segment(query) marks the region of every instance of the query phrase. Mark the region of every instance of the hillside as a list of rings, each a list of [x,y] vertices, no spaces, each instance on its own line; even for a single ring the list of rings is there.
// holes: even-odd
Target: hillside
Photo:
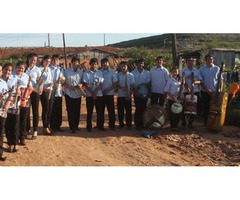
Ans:
[[[192,50],[199,49],[222,48],[228,48],[239,49],[240,47],[240,34],[225,34],[219,33],[215,34],[211,34],[205,33],[207,34],[190,33],[192,34],[184,33],[178,33],[177,35],[176,33],[177,42],[177,46],[178,50],[182,51],[192,49]],[[118,47],[118,48],[139,47],[144,46],[152,49],[153,48],[159,48],[167,50],[171,50],[172,46],[172,35],[174,34],[161,34],[163,35],[158,35],[154,36],[131,40],[117,43],[113,44],[109,44],[109,46]]]

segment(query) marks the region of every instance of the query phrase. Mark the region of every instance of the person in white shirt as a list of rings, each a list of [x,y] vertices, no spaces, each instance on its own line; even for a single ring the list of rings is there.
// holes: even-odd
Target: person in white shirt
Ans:
[[[132,98],[134,83],[134,77],[132,73],[128,72],[128,67],[127,62],[123,61],[119,64],[121,68],[121,72],[119,73],[118,74],[118,91],[117,106],[118,114],[119,126],[118,128],[120,129],[124,127],[125,126],[124,119],[124,109],[126,113],[125,116],[126,125],[128,129],[131,129],[132,125]]]
[[[81,102],[83,94],[81,89],[82,85],[83,72],[79,68],[80,59],[78,56],[74,56],[71,60],[71,67],[66,69],[64,73],[65,81],[63,85],[64,85],[65,98],[66,102],[66,106],[67,110],[69,127],[72,133],[75,134],[75,132],[81,129],[78,127],[80,122]]]
[[[140,84],[145,84],[149,92],[150,90],[150,75],[149,71],[145,70],[144,67],[144,60],[143,58],[136,60],[136,67],[131,73],[133,74],[134,78],[134,98],[135,108],[134,121],[136,128],[137,129],[139,130],[143,128],[143,114],[147,106],[147,105],[149,94],[147,96],[143,97],[138,94],[138,86],[142,85]]]
[[[185,80],[183,78],[180,82],[178,76],[179,75],[179,71],[177,67],[174,67],[171,71],[171,78],[168,80],[164,90],[165,90],[165,94],[167,95],[169,111],[169,116],[170,126],[173,132],[174,131],[180,131],[179,127],[178,126],[182,113],[183,112],[177,113],[173,113],[171,109],[172,104],[173,104],[178,101],[181,96],[183,89]]]
[[[164,89],[167,82],[169,78],[169,73],[168,71],[163,65],[164,60],[162,56],[158,56],[156,59],[156,66],[152,67],[150,70],[151,89],[151,105],[157,104],[161,106],[165,105],[164,104]]]
[[[6,156],[3,156],[3,146],[4,136],[3,136],[5,124],[6,118],[4,115],[5,110],[4,109],[5,101],[6,101],[8,97],[8,93],[4,94],[8,89],[7,83],[0,77],[0,107],[1,105],[0,110],[0,161],[4,161],[6,160]]]
[[[92,132],[92,119],[93,109],[95,105],[97,116],[97,128],[101,131],[107,131],[104,127],[104,110],[103,93],[101,89],[104,81],[103,75],[101,70],[98,70],[98,59],[96,58],[91,58],[90,61],[90,69],[86,70],[83,75],[83,84],[85,85],[86,89],[86,97],[87,117],[87,127],[88,132]]]
[[[41,73],[44,73],[42,74],[43,84],[43,91],[40,96],[41,103],[42,107],[42,118],[43,128],[42,133],[46,135],[48,135],[52,134],[52,131],[50,129],[50,110],[49,110],[51,98],[52,89],[53,85],[53,81],[51,71],[49,67],[49,66],[51,63],[51,58],[48,54],[43,57],[42,64],[40,67]]]
[[[37,84],[40,82],[41,72],[38,66],[36,65],[38,60],[38,55],[35,53],[31,53],[27,56],[27,60],[26,64],[27,64],[25,73],[31,76],[31,84],[33,87],[33,91],[30,96],[31,102],[32,111],[33,119],[32,123],[33,127],[33,131],[32,138],[33,140],[37,139],[38,132],[39,114],[39,107],[40,95],[42,92],[42,84]],[[29,111],[27,122],[27,130],[30,134],[31,128],[30,117],[30,113]]]
[[[26,138],[27,140],[27,118],[29,113],[30,105],[30,95],[33,89],[32,85],[31,84],[31,78],[24,72],[25,70],[25,62],[21,61],[19,61],[16,65],[16,70],[12,72],[12,74],[19,82],[20,80],[21,99],[20,100],[20,118],[19,125],[20,123],[19,130],[19,140],[20,140],[19,144],[24,146],[27,145]]]
[[[104,58],[102,59],[101,60],[101,64],[102,68],[101,70],[103,74],[104,81],[101,90],[102,88],[103,95],[104,109],[105,111],[105,107],[107,107],[109,123],[109,128],[112,130],[116,129],[115,128],[115,120],[116,122],[115,112],[114,99],[115,89],[118,81],[116,72],[109,66],[110,64],[108,58]]]
[[[205,60],[206,64],[199,69],[199,72],[202,78],[201,87],[201,103],[203,106],[202,105],[204,120],[204,124],[206,127],[207,122],[208,114],[209,113],[211,97],[216,90],[217,89],[218,77],[220,72],[220,68],[216,65],[214,63],[214,56],[209,54],[205,56]]]
[[[201,84],[202,78],[200,74],[198,69],[194,68],[194,58],[190,56],[186,57],[186,67],[183,68],[180,72],[180,78],[182,78],[184,72],[185,76],[185,84],[183,93],[186,98],[187,93],[188,94],[192,94],[197,96],[197,101],[199,101],[199,85]],[[195,118],[195,114],[191,114],[189,118],[188,124],[187,125],[186,117],[188,115],[184,114],[183,113],[182,121],[182,125],[184,129],[186,126],[186,124],[191,130],[193,127],[193,122]],[[197,112],[197,107],[196,110]],[[185,107],[184,108],[185,110]]]
[[[65,132],[63,131],[65,130],[61,129],[62,121],[62,97],[63,93],[62,88],[62,84],[65,80],[64,73],[64,69],[60,67],[59,63],[60,61],[60,56],[56,54],[52,56],[52,64],[49,68],[51,69],[53,82],[54,83],[51,100],[50,101],[50,108],[49,108],[51,116],[50,117],[50,127],[53,132]]]

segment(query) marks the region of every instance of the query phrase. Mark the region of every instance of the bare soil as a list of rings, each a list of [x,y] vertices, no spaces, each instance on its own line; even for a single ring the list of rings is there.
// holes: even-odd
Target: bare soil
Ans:
[[[7,153],[6,137],[4,146],[6,150],[4,153],[7,158],[6,162],[0,162],[0,166],[240,166],[240,127],[225,126],[221,132],[217,133],[208,132],[202,125],[202,119],[198,118],[195,122],[195,130],[183,130],[179,132],[171,132],[168,124],[150,139],[143,137],[143,132],[135,130],[134,126],[131,130],[125,129],[118,131],[112,131],[108,129],[104,132],[95,129],[90,133],[86,131],[86,115],[85,102],[84,98],[82,102],[81,119],[80,126],[81,130],[72,135],[69,131],[67,117],[65,106],[65,102],[63,102],[63,122],[62,127],[66,132],[56,133],[52,136],[41,135],[42,125],[40,120],[39,125],[39,134],[37,140],[28,140],[27,146],[19,146],[20,151],[16,153]],[[95,115],[92,123],[95,125]],[[107,119],[105,126],[107,128]]]

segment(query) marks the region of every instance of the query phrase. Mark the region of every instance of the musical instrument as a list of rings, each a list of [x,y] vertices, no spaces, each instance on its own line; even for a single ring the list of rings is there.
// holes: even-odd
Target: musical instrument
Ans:
[[[16,86],[17,84],[16,89],[15,97],[14,95],[13,98],[8,101],[10,101],[8,109],[8,113],[15,114],[19,114],[19,105],[20,95],[18,93],[20,82],[20,80],[18,80]]]
[[[31,96],[32,90],[33,89],[30,89],[31,76],[29,76],[28,83],[26,88],[21,88],[21,94],[22,94],[20,102],[20,106],[23,107],[28,107],[28,101],[30,94]]]
[[[180,87],[178,94],[178,96],[176,102],[175,102],[171,105],[170,109],[172,113],[177,114],[181,113],[183,110],[183,106],[182,104],[184,97],[181,96],[183,96],[182,93],[183,88],[185,80],[185,74],[183,71],[182,75],[182,79]]]
[[[221,131],[223,127],[225,121],[227,104],[228,100],[228,94],[224,92],[220,91],[221,79],[221,77],[224,65],[224,62],[221,63],[220,72],[218,78],[216,90],[214,94],[211,98],[210,105],[210,110],[208,115],[207,124],[207,128],[208,130],[217,131]]]
[[[198,99],[196,95],[194,95],[194,72],[192,72],[191,75],[192,82],[191,87],[191,94],[186,95],[185,98],[184,110],[184,114],[192,115],[196,115],[197,113],[197,103]]]
[[[162,106],[158,105],[151,105],[147,107],[143,114],[143,126],[148,129],[161,129],[165,124],[167,120],[167,116],[165,111],[164,110]]]
[[[6,92],[3,93],[4,95],[8,93],[9,93],[9,95],[7,99],[5,100],[2,99],[0,102],[0,116],[4,118],[8,117],[7,116],[7,111],[9,107],[10,103],[10,99],[12,98],[12,94],[14,90],[14,86],[12,86],[12,88]]]
[[[41,86],[42,88],[43,82],[43,74],[45,71],[44,67],[40,76],[37,80],[36,84],[34,88],[34,92],[35,90],[37,93],[41,93],[42,91]]]
[[[84,96],[82,97],[86,97],[86,93],[82,90],[82,88],[78,86],[78,84],[76,80],[72,80],[73,86],[75,88],[75,92],[78,94]]]
[[[139,84],[136,88],[135,92],[136,96],[142,99],[144,99],[148,98],[148,97],[150,93],[150,89],[148,85],[149,84],[141,83],[143,84]]]

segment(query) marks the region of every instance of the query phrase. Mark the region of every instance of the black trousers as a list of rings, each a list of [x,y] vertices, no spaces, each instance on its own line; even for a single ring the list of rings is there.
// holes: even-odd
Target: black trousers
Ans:
[[[19,130],[20,128],[19,133],[20,133],[19,136],[20,141],[22,141],[26,139],[27,135],[27,119],[29,114],[30,108],[31,107],[20,107],[20,115]]]
[[[135,96],[134,97],[135,107],[134,122],[136,127],[143,127],[143,114],[147,106],[147,104],[148,98],[143,99],[139,97]]]
[[[62,97],[53,97],[52,106],[51,114],[50,119],[50,125],[51,129],[55,130],[60,129],[60,128],[62,124]]]
[[[40,95],[38,93],[34,92],[32,92],[30,96],[31,101],[30,106],[31,107],[32,107],[33,123],[33,131],[37,131],[38,127],[39,119],[39,105]],[[30,117],[30,110],[28,115],[27,122],[27,130],[28,132],[31,128]]]
[[[3,153],[3,139],[4,141],[3,133],[5,125],[5,123],[6,119],[2,117],[0,117],[0,155],[4,154]]]
[[[43,91],[43,92],[40,96],[41,103],[42,107],[42,118],[43,128],[48,128],[50,123],[49,107],[50,104],[49,93],[47,93]]]
[[[181,117],[182,113],[176,114],[171,111],[171,108],[172,104],[176,101],[168,100],[169,110],[169,119],[171,128],[177,128]]]
[[[107,107],[109,122],[109,128],[114,128],[115,126],[116,117],[115,116],[115,112],[114,99],[114,95],[104,95],[103,98],[104,105],[103,109],[105,112],[105,107]]]
[[[118,97],[117,102],[118,116],[119,124],[122,128],[124,125],[124,111],[126,112],[125,116],[126,126],[129,127],[127,128],[132,127],[132,99],[128,100],[127,101],[125,97]]]
[[[9,145],[17,145],[18,141],[19,133],[19,122],[20,116],[17,114],[12,114],[8,113],[5,124],[5,132],[7,139],[8,146]]]
[[[152,93],[151,96],[151,105],[153,105],[157,104],[161,106],[165,105],[164,104],[164,94],[156,93]]]
[[[68,118],[69,127],[71,131],[75,131],[79,128],[78,127],[80,120],[81,101],[81,98],[72,98],[65,94],[66,106],[67,110]]]
[[[87,116],[87,129],[91,129],[92,127],[92,116],[94,107],[95,105],[97,116],[97,127],[100,129],[104,127],[104,111],[103,107],[104,107],[103,97],[97,97],[97,99],[93,99],[93,97],[86,97]]]
[[[207,123],[207,120],[209,112],[210,106],[211,96],[206,92],[201,91],[201,102],[202,106],[201,107],[203,112],[204,120],[204,125],[208,124]]]

